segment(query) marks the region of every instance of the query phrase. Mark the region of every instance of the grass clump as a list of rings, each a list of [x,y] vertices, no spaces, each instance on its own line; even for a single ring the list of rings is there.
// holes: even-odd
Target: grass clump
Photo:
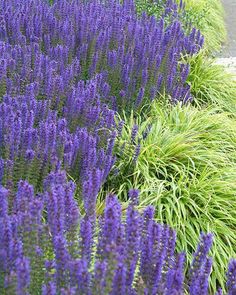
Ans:
[[[201,51],[198,55],[189,59],[190,68],[190,72],[187,81],[190,84],[192,96],[194,97],[194,104],[195,104],[201,107],[203,105],[216,105],[222,109],[229,112],[233,115],[235,113],[236,83],[234,76],[230,73],[227,73],[224,66],[216,64],[214,59],[207,58],[205,51]]]
[[[211,278],[211,287],[214,292],[219,284],[223,286],[224,280],[219,269],[226,268],[229,258],[236,255],[236,238],[234,233],[236,226],[235,212],[236,208],[236,186],[235,182],[236,172],[235,156],[236,152],[236,123],[226,113],[222,113],[216,108],[208,108],[200,110],[190,105],[183,107],[179,105],[166,108],[154,102],[150,116],[142,123],[140,117],[131,116],[123,130],[119,145],[117,149],[117,164],[113,174],[105,185],[103,190],[108,190],[112,187],[122,200],[126,201],[125,195],[129,188],[134,187],[139,188],[141,195],[141,206],[152,205],[156,207],[156,217],[159,222],[167,223],[177,230],[179,241],[176,248],[186,250],[189,262],[191,253],[200,233],[205,231],[214,233],[215,238],[215,244],[212,251],[216,259],[214,266],[214,273]],[[130,140],[134,124],[138,126],[138,133],[134,141]],[[140,145],[140,153],[138,159],[134,162],[135,149]],[[150,131],[146,138],[147,130]]]

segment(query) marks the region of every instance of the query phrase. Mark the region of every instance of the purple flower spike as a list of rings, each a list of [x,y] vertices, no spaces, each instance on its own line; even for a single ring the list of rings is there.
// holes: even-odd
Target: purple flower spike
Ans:
[[[42,295],[55,295],[57,294],[56,289],[56,284],[54,282],[50,282],[46,285],[43,285],[42,290]]]
[[[195,290],[197,290],[200,288],[199,286],[203,273],[209,272],[207,277],[207,273],[205,276],[206,276],[205,280],[209,278],[208,277],[210,272],[210,266],[211,262],[210,261],[207,255],[212,245],[213,239],[213,235],[211,234],[201,234],[201,239],[196,252],[195,251],[194,257],[192,263],[190,267],[189,273],[190,289],[190,293],[192,294],[196,294],[193,292],[199,292]],[[208,269],[204,270],[205,266]],[[205,265],[209,265],[209,267],[207,267]],[[200,289],[202,293],[203,290]]]
[[[138,252],[140,245],[140,233],[141,219],[139,214],[134,208],[134,204],[136,201],[135,199],[129,206],[127,210],[126,219],[126,233],[125,231],[126,239],[126,251],[127,251],[126,255],[127,267],[126,284],[126,288],[127,292],[130,292],[132,285],[132,283],[136,269],[136,265],[138,260]],[[135,191],[131,191],[130,193],[131,199],[132,200],[136,198],[139,192]]]
[[[113,282],[113,286],[111,294],[113,295],[120,294],[125,294],[125,290],[126,276],[126,269],[123,263],[119,263],[121,264],[118,264],[117,269],[116,268]]]
[[[185,253],[182,253],[177,256],[177,257],[173,268],[168,271],[167,276],[167,283],[166,281],[167,286],[167,290],[166,295],[177,294],[181,294],[183,291],[183,287],[184,277],[183,273],[184,271]]]
[[[62,177],[63,173],[59,172],[47,178],[46,192],[39,195],[34,195],[32,186],[23,181],[19,182],[17,196],[12,199],[14,211],[8,209],[12,204],[4,205],[4,213],[0,219],[0,266],[4,277],[4,281],[7,288],[15,288],[18,294],[34,293],[33,287],[42,290],[42,294],[92,294],[96,291],[101,294],[138,294],[179,294],[184,292],[188,285],[190,294],[207,294],[212,263],[212,259],[207,256],[212,243],[212,234],[202,234],[200,243],[194,257],[190,272],[191,276],[184,279],[184,269],[185,253],[176,255],[175,249],[175,232],[167,226],[157,224],[154,220],[154,208],[150,206],[145,209],[141,216],[137,209],[138,201],[138,190],[130,190],[129,195],[130,203],[126,211],[126,220],[123,216],[121,204],[114,195],[109,195],[106,200],[104,215],[100,218],[100,222],[96,223],[95,215],[80,218],[76,215],[77,225],[69,226],[68,222],[70,218],[67,211],[76,206],[72,201],[76,190],[75,185]],[[235,284],[235,262],[233,259],[229,265],[227,287],[230,294],[234,294]],[[1,194],[6,197],[11,191],[1,188]]]
[[[141,105],[144,95],[144,88],[140,88],[140,90],[139,90],[135,105],[136,109],[137,108]]]
[[[136,124],[135,123],[132,129],[131,136],[131,142],[134,143],[135,141],[136,135],[137,137],[138,129],[138,125]]]
[[[0,185],[0,205],[1,203],[0,208],[0,219],[5,217],[7,215],[8,211],[8,196],[9,192],[5,188]]]
[[[1,185],[4,173],[4,160],[0,158],[0,185]]]
[[[17,278],[17,294],[19,295],[23,295],[27,293],[27,288],[29,287],[30,281],[30,262],[28,258],[22,257],[23,258],[19,258],[16,260]]]
[[[227,282],[226,284],[228,289],[228,293],[229,295],[233,295],[236,294],[236,260],[231,260],[229,264],[227,275]]]
[[[128,208],[123,206],[114,194],[107,197],[103,214],[98,218],[96,210],[97,197],[115,162],[113,153],[117,136],[121,136],[123,121],[116,125],[116,111],[133,112],[142,110],[145,103],[166,94],[172,103],[188,103],[191,99],[191,88],[186,83],[189,72],[189,64],[180,64],[181,56],[196,54],[205,40],[200,32],[193,27],[188,35],[180,24],[178,13],[185,6],[181,0],[179,6],[172,0],[162,1],[164,8],[159,19],[144,13],[138,17],[133,0],[115,1],[75,1],[57,0],[52,1],[34,0],[1,0],[0,19],[0,290],[21,295],[42,293],[44,295],[71,294],[181,294],[189,291],[194,295],[207,293],[212,260],[207,256],[213,240],[211,235],[202,235],[200,244],[195,254],[188,277],[184,278],[184,254],[176,254],[175,247],[176,233],[166,225],[157,224],[154,220],[154,209],[148,206],[142,215],[137,208],[139,199],[137,190],[130,190]],[[131,164],[136,166],[141,147],[141,137],[145,140],[152,128],[148,125],[139,139],[138,128],[134,125],[131,137],[131,145],[135,147]],[[230,295],[235,292],[235,264],[232,260],[229,266],[227,287]]]
[[[129,194],[128,192],[129,198],[130,200],[133,205],[138,205],[139,201],[139,190],[135,189],[129,190]]]
[[[81,256],[89,265],[91,258],[91,254],[93,243],[93,238],[94,224],[94,220],[90,220],[89,217],[85,216],[81,221],[80,226],[80,235],[81,240],[80,242]]]

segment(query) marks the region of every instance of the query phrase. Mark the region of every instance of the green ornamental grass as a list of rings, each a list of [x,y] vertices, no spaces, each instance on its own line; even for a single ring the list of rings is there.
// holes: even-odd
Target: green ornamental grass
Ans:
[[[236,110],[236,81],[235,77],[231,73],[227,73],[224,66],[216,64],[215,60],[207,57],[206,52],[202,51],[194,57],[189,59],[188,61],[190,65],[190,73],[187,80],[191,87],[191,92],[194,99],[194,104],[200,107],[204,105],[216,105],[222,109],[229,112],[234,115]]]
[[[212,232],[216,238],[212,253],[216,258],[210,284],[215,292],[217,284],[223,286],[225,279],[219,271],[226,268],[230,257],[236,257],[236,182],[236,122],[226,113],[220,112],[218,108],[211,107],[200,110],[190,105],[184,107],[179,105],[166,107],[155,102],[147,119],[143,120],[140,116],[132,115],[127,121],[117,146],[117,163],[108,181],[104,186],[103,193],[112,189],[125,202],[128,189],[134,187],[139,188],[141,195],[141,207],[153,204],[156,208],[156,218],[158,222],[166,223],[177,230],[178,240],[177,248],[187,250],[189,262],[200,232]],[[132,143],[130,139],[134,123],[139,126],[138,134]],[[139,143],[141,147],[138,160],[134,162],[134,152]],[[142,138],[150,125],[152,126],[146,139]]]
[[[225,13],[222,4],[220,0],[184,0],[185,6],[185,12],[181,16],[183,23],[190,23],[201,31],[205,38],[205,47],[208,51],[208,53],[214,53],[218,52],[221,48],[222,43],[226,42],[227,35],[226,30],[224,19]]]
[[[223,286],[225,279],[220,270],[225,269],[230,257],[236,257],[236,183],[236,129],[235,112],[236,84],[234,78],[224,70],[222,66],[216,65],[214,59],[209,57],[220,50],[222,44],[226,39],[226,32],[223,19],[224,13],[220,0],[185,0],[185,12],[179,16],[183,24],[188,30],[190,23],[201,31],[205,38],[205,48],[194,58],[184,57],[190,64],[190,73],[187,81],[194,99],[192,105],[184,106],[179,105],[171,106],[154,102],[149,113],[145,110],[146,116],[134,114],[127,118],[124,113],[119,115],[125,120],[125,125],[116,147],[117,162],[112,174],[104,185],[103,190],[100,195],[101,200],[98,210],[103,207],[103,196],[106,191],[112,191],[118,194],[123,201],[123,207],[126,207],[126,192],[133,187],[139,188],[141,193],[141,208],[147,205],[155,205],[157,213],[156,217],[159,222],[167,223],[177,230],[178,238],[177,248],[187,250],[188,261],[201,231],[212,232],[215,237],[212,253],[216,259],[214,263],[210,282],[212,295],[219,285]],[[163,8],[160,2],[143,1],[137,0],[138,9],[147,11],[149,15],[153,14],[159,19]],[[131,140],[133,127],[138,124],[138,133],[135,140]],[[140,151],[138,159],[134,161],[136,149],[140,146]],[[147,137],[145,131],[151,129]]]

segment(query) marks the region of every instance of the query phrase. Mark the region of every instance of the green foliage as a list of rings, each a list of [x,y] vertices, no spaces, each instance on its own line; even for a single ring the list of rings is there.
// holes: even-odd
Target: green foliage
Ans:
[[[155,102],[148,118],[144,121],[138,116],[133,116],[128,120],[117,145],[117,163],[113,173],[104,187],[104,192],[112,187],[124,202],[127,190],[132,187],[139,188],[141,193],[141,206],[154,205],[157,213],[156,217],[159,222],[167,223],[177,230],[178,238],[177,248],[187,250],[189,262],[195,244],[201,231],[215,233],[215,243],[212,254],[216,257],[214,268],[214,273],[211,279],[211,286],[214,291],[217,284],[224,285],[224,279],[219,270],[226,268],[229,257],[236,257],[236,238],[235,234],[236,224],[236,185],[235,181],[236,175],[236,122],[225,113],[220,113],[218,108],[211,108],[199,110],[192,106],[180,106],[164,107]],[[133,164],[133,154],[137,142],[141,142],[141,151],[137,162]],[[130,141],[131,134],[134,123],[139,124],[139,133],[134,143]],[[153,125],[147,138],[143,140],[143,135],[149,124]]]
[[[204,50],[194,57],[189,58],[190,69],[190,73],[188,77],[187,81],[191,86],[191,94],[195,97],[194,102],[198,106],[215,104],[219,106],[224,110],[231,112],[231,114],[234,114],[236,109],[236,81],[232,74],[226,72],[223,66],[215,64],[214,59],[207,58]]]
[[[184,0],[185,6],[185,13],[183,13],[181,17],[183,23],[191,23],[195,27],[199,29],[205,38],[205,47],[210,53],[219,51],[221,47],[222,43],[226,42],[226,34],[227,36],[226,29],[224,19],[224,10],[222,4],[220,0]]]
[[[164,12],[165,8],[165,2],[167,1],[161,1],[143,0],[137,0],[135,1],[136,5],[136,9],[138,14],[140,14],[144,11],[149,15],[154,15],[158,20]]]

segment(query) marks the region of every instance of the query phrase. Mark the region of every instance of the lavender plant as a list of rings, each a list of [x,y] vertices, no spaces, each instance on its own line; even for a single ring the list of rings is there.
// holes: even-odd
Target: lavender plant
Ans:
[[[150,294],[182,294],[187,291],[191,294],[208,294],[208,281],[211,270],[212,260],[208,255],[213,239],[212,234],[202,234],[199,245],[193,259],[189,273],[184,274],[184,265],[185,257],[184,253],[176,253],[175,248],[176,234],[170,227],[155,223],[154,218],[154,208],[149,206],[141,213],[137,211],[138,199],[138,190],[130,190],[129,195],[130,202],[124,216],[122,206],[114,195],[108,195],[103,216],[96,220],[93,209],[82,216],[74,196],[76,187],[72,181],[66,181],[65,172],[58,172],[49,175],[44,182],[44,193],[35,196],[33,187],[25,181],[19,181],[17,193],[15,194],[1,186],[0,191],[1,208],[0,213],[0,286],[1,294]],[[235,262],[233,259],[229,265],[227,286],[229,294],[233,294],[235,287]]]

